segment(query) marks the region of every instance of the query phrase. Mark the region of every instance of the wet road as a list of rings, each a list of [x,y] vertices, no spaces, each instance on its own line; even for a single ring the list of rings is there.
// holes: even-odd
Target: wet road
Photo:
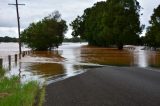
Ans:
[[[92,69],[85,73],[56,83],[48,85],[46,89],[46,101],[44,105],[45,106],[160,106],[160,72],[159,72],[155,70],[154,71],[147,69],[132,67],[104,67],[102,68]]]

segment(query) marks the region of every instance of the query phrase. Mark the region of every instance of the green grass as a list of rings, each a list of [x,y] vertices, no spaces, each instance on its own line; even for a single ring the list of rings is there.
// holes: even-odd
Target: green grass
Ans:
[[[46,94],[45,90],[45,86],[43,86],[41,90],[41,92],[39,96],[39,101],[38,106],[42,106],[44,102],[45,98],[45,92]]]
[[[4,76],[5,72],[5,70],[3,70],[0,66],[0,79]]]
[[[19,78],[15,76],[14,76],[11,78],[4,77],[0,79],[0,106],[33,106],[36,100],[35,99],[37,95],[37,93],[39,97],[37,98],[41,99],[37,101],[39,101],[38,105],[41,106],[43,104],[45,92],[44,88],[40,89],[39,84],[35,81],[31,81],[25,84],[20,83]]]

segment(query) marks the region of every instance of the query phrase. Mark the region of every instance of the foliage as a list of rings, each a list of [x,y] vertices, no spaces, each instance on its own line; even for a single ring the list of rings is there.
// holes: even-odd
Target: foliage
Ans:
[[[151,17],[150,24],[152,25],[147,28],[146,38],[145,36],[146,43],[148,46],[153,47],[155,48],[160,47],[160,4],[155,10],[154,8],[154,12],[152,16]]]
[[[44,20],[34,23],[30,24],[30,26],[22,32],[21,36],[21,40],[25,43],[30,47],[35,50],[44,50],[51,49],[51,47],[58,47],[62,42],[64,38],[64,35],[67,30],[67,28],[66,21],[62,20],[61,17],[60,13],[57,11],[42,19]]]
[[[145,36],[141,36],[139,40],[138,46],[139,45],[145,46],[146,42]]]
[[[0,42],[18,42],[18,39],[17,38],[13,38],[6,36],[4,37],[0,37]]]
[[[16,76],[12,76],[9,78],[5,76],[5,70],[1,68],[0,69],[0,106],[31,106],[35,105],[36,102],[38,106],[42,106],[42,105],[44,101],[45,89],[44,85],[41,89],[39,85],[36,81],[30,81],[26,83],[22,83],[20,82],[20,78]],[[39,98],[38,99],[35,97],[39,96]]]
[[[140,25],[139,17],[139,13],[141,8],[137,0],[108,0],[106,1],[98,2],[92,7],[85,10],[83,15],[81,17],[79,16],[69,25],[71,25],[73,30],[72,35],[75,36],[81,36],[81,38],[86,39],[89,43],[91,45],[99,46],[108,47],[112,45],[117,45],[118,49],[122,49],[124,44],[136,44],[139,39],[139,34],[141,33],[144,26]]]
[[[39,87],[37,83],[33,81],[30,82],[26,84],[22,84],[18,82],[19,78],[17,77],[13,77],[9,79],[9,78],[4,77],[4,78],[0,80],[0,106],[12,106],[14,103],[14,106],[33,106],[33,105],[35,101],[35,97],[37,93]]]
[[[4,77],[5,73],[5,70],[0,67],[0,80]]]

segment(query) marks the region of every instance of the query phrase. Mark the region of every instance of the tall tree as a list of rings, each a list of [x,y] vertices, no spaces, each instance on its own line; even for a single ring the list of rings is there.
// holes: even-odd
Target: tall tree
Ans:
[[[72,33],[73,38],[74,37],[83,35],[83,31],[84,33],[83,28],[84,24],[83,26],[83,19],[82,21],[83,18],[79,16],[77,16],[77,17],[70,25],[70,27],[71,25],[74,30]]]
[[[94,6],[85,10],[83,15],[81,17],[77,17],[72,23],[71,25],[73,29],[73,32],[77,32],[78,29],[78,33],[74,33],[74,36],[80,36],[88,41],[90,45],[102,46],[106,47],[114,45],[118,45],[116,46],[120,49],[123,49],[123,45],[126,44],[136,44],[139,39],[139,34],[142,32],[143,26],[140,25],[139,16],[140,8],[141,8],[137,0],[108,0],[105,2],[99,2],[95,4],[94,5]],[[80,21],[77,21],[77,19],[80,19]]]
[[[134,44],[138,43],[139,38],[139,34],[140,34],[143,28],[143,26],[140,26],[140,22],[139,17],[140,8],[141,8],[139,4],[136,0],[110,0],[108,1],[109,5],[109,9],[110,7],[114,13],[113,15],[111,12],[111,14],[114,20],[113,21],[113,34],[115,38],[116,44],[120,50],[121,49],[122,49],[124,44]]]
[[[34,23],[30,24],[30,26],[22,32],[21,40],[25,43],[30,47],[35,50],[44,50],[51,49],[51,47],[58,47],[62,42],[64,38],[64,35],[67,30],[67,26],[65,21],[61,19],[61,16],[59,12],[57,11],[42,19],[44,20]]]
[[[152,16],[151,17],[150,24],[151,24],[147,29],[146,36],[145,39],[146,37],[146,42],[148,46],[153,47],[156,49],[158,47],[160,47],[160,4],[155,10],[154,8],[154,12]]]

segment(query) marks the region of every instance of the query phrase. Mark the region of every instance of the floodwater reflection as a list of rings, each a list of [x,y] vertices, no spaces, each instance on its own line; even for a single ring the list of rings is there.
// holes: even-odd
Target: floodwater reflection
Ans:
[[[29,70],[27,71],[33,71],[31,72],[35,75],[39,74],[37,75],[43,75],[43,77],[49,77],[57,75],[60,75],[65,73],[65,70],[62,64],[52,63],[36,63],[32,64],[27,67],[24,67]]]
[[[91,47],[85,46],[81,48],[81,55],[82,61],[86,62],[95,63],[107,65],[120,66],[129,66],[133,65],[133,61],[134,61],[133,57],[133,53],[130,52],[126,50],[118,50],[115,48],[101,48]]]
[[[144,68],[151,67],[155,67],[159,68],[160,66],[160,52],[157,51],[143,50],[144,47],[140,46],[139,47],[135,47],[137,48],[133,51],[134,53],[134,65],[140,67],[146,67]]]
[[[122,50],[118,50],[115,48],[101,48],[85,46],[82,46],[81,49],[81,59],[83,62],[96,63],[105,65],[118,66],[133,66],[146,68],[149,67],[160,67],[160,52],[153,51],[147,50],[142,50],[145,48],[142,46],[134,46],[134,49],[131,50],[127,49]]]
[[[150,62],[149,66],[154,67],[155,67],[159,68],[160,66],[160,52],[157,52],[153,51],[155,52],[152,51],[151,55],[150,53],[149,64]]]
[[[60,78],[61,79],[66,78],[82,73],[86,71],[86,69],[91,68],[100,67],[104,65],[119,66],[132,66],[148,68],[149,67],[160,67],[160,52],[143,50],[144,47],[138,46],[134,46],[135,49],[129,50],[130,49],[125,49],[121,51],[116,49],[117,48],[100,48],[87,46],[87,43],[63,43],[63,45],[59,47],[59,49],[58,50],[48,51],[44,51],[34,52],[31,54],[24,57],[18,62],[16,67],[10,69],[12,70],[8,72],[8,75],[19,75],[21,76],[23,81],[25,81],[29,79],[37,79],[43,82],[45,80],[51,83]]]
[[[151,54],[150,51],[141,50],[144,48],[142,47],[136,47],[134,51],[133,50],[134,56],[134,65],[140,67],[148,67],[149,63],[149,59]]]

